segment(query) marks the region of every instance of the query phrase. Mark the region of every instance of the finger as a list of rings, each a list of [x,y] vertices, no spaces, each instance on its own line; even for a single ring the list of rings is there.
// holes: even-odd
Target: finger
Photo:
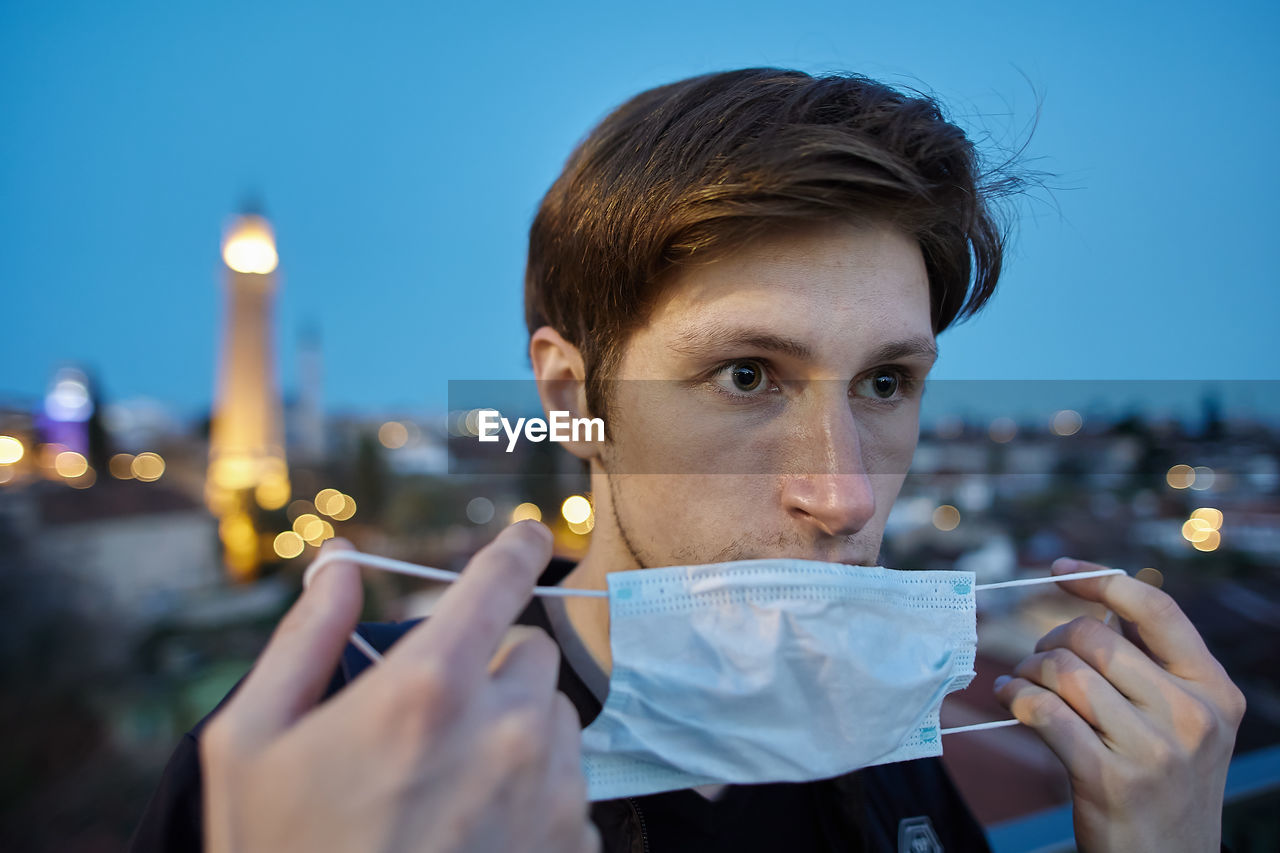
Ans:
[[[501,668],[513,649],[530,638],[539,635],[546,637],[546,631],[536,626],[515,624],[508,628],[504,634],[496,651],[488,663],[488,670],[491,676]]]
[[[1163,669],[1167,663],[1153,653],[1142,638],[1137,626],[1131,622],[1117,617],[1112,620],[1121,635],[1125,637],[1134,647],[1141,651],[1144,655]]]
[[[577,712],[564,694],[556,691],[547,776],[544,782],[545,790],[556,793],[550,817],[549,841],[545,849],[574,850],[583,838],[584,825],[590,824],[586,784],[582,768],[580,751],[581,731]]]
[[[586,799],[586,783],[581,760],[581,719],[574,705],[564,694],[557,690],[553,698],[553,733],[552,760],[549,769],[551,786],[556,790],[568,790],[584,803]]]
[[[559,671],[560,657],[558,648],[545,631],[537,627],[520,626],[528,629],[517,633],[518,637],[493,671],[492,681],[501,696],[510,704],[530,702],[540,705],[545,705],[548,713],[557,687]]]
[[[1101,675],[1127,698],[1141,705],[1148,705],[1158,695],[1165,695],[1166,691],[1178,689],[1172,682],[1169,673],[1125,637],[1091,617],[1083,616],[1058,626],[1043,636],[1035,645],[1036,653],[1059,649],[1069,650]]]
[[[1117,752],[1123,752],[1142,743],[1149,729],[1130,701],[1096,670],[1067,648],[1054,648],[1028,656],[1015,667],[1014,674],[1055,693],[1082,719],[1095,729],[1108,747]]]
[[[1167,671],[1184,678],[1195,680],[1225,678],[1225,674],[1209,652],[1196,629],[1170,596],[1162,591],[1126,575],[1110,575],[1059,583],[1067,592],[1082,599],[1102,603],[1123,619],[1131,622],[1138,638]],[[1065,558],[1054,561],[1052,571],[1055,575],[1107,568],[1097,564]]]
[[[1099,604],[1095,606],[1101,615],[1102,623],[1112,630],[1122,635],[1149,658],[1159,660],[1141,640],[1133,623],[1121,618],[1103,604]],[[1157,574],[1153,575],[1152,570],[1144,569],[1136,573],[1133,577],[1138,580],[1158,588],[1163,584],[1154,578],[1161,577]],[[1158,662],[1163,666],[1163,661]]]
[[[1132,644],[1150,658],[1158,662],[1163,666],[1163,662],[1150,650],[1142,639],[1136,626],[1132,622],[1115,616],[1113,621],[1117,624],[1120,631]],[[1162,575],[1145,569],[1135,573],[1134,578],[1157,588],[1162,588]]]
[[[357,622],[362,603],[362,594],[358,570],[354,564],[340,561],[329,565],[303,593],[283,618],[246,680],[226,709],[239,723],[238,732],[248,739],[267,739],[289,727],[318,701],[334,673],[348,636]],[[353,550],[346,540],[334,539],[325,543],[321,552]]]
[[[435,668],[445,668],[450,688],[461,695],[468,695],[487,674],[487,664],[498,648],[506,630],[529,600],[537,577],[549,560],[551,552],[551,533],[546,527],[534,521],[522,521],[507,528],[473,557],[460,577],[445,593],[434,608],[432,616],[406,634],[386,657],[386,664],[415,666],[428,661]]]
[[[1108,761],[1109,750],[1089,725],[1056,694],[1021,677],[1002,676],[996,680],[996,696],[1019,721],[1035,731],[1060,760],[1075,779],[1097,779],[1102,763]]]

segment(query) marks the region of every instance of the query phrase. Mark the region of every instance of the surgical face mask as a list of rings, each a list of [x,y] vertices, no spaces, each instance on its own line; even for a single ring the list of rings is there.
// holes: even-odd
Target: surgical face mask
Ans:
[[[976,641],[975,592],[988,589],[1124,573],[1115,569],[975,586],[972,572],[905,571],[798,560],[768,559],[618,572],[608,575],[608,592],[536,587],[535,594],[607,597],[613,663],[607,697],[600,715],[582,731],[583,768],[591,801],[636,796],[714,783],[741,784],[808,781],[842,775],[863,767],[942,754],[942,735],[1015,724],[1014,719],[941,730],[938,717],[943,699],[972,681]],[[327,561],[342,560],[438,580],[452,580],[456,574],[353,552],[335,552],[319,558],[307,571],[308,581]],[[352,642],[377,661],[379,655],[355,634]]]

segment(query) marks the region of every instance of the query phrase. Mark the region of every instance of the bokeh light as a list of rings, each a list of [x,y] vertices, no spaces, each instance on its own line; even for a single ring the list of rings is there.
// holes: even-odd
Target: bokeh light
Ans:
[[[165,462],[161,456],[152,452],[144,452],[137,455],[131,463],[131,469],[134,476],[139,480],[146,482],[152,482],[159,479],[165,471]]]
[[[1211,489],[1215,482],[1216,477],[1213,469],[1207,466],[1197,466],[1193,472],[1193,478],[1189,485],[1191,489],[1201,491]]]
[[[381,425],[378,432],[378,437],[381,444],[388,449],[399,449],[407,443],[409,436],[408,430],[403,423],[396,421],[389,421]]]
[[[1192,518],[1183,523],[1181,531],[1182,535],[1186,540],[1193,543],[1205,541],[1213,530],[1209,522],[1199,518]]]
[[[992,421],[989,428],[989,435],[992,441],[999,443],[1006,443],[1012,440],[1017,434],[1017,425],[1011,418],[1005,417],[999,417]]]
[[[313,532],[320,529],[319,527],[311,527],[311,525],[319,525],[321,521],[319,517],[311,513],[304,513],[295,518],[292,524],[293,531],[297,533],[305,539],[309,538],[308,533],[309,529]]]
[[[1070,436],[1078,432],[1082,426],[1082,419],[1078,412],[1070,409],[1066,409],[1056,412],[1051,421],[1051,429],[1057,436]]]
[[[594,514],[587,517],[583,522],[568,522],[567,525],[571,532],[578,535],[585,535],[591,532],[594,528]]]
[[[511,516],[511,522],[513,523],[524,520],[528,520],[541,521],[542,515],[540,508],[535,504],[530,502],[522,502],[513,509]]]
[[[935,509],[932,515],[932,522],[937,529],[944,532],[953,530],[960,524],[960,512],[954,505],[941,505]]]
[[[278,556],[285,559],[291,559],[301,554],[304,549],[304,543],[301,537],[295,532],[291,530],[279,533],[275,538],[273,544],[273,549]]]
[[[25,452],[24,446],[20,440],[10,435],[0,435],[0,465],[11,465],[21,460]]]
[[[96,481],[96,471],[91,467],[86,467],[84,473],[77,477],[68,480],[68,484],[77,489],[86,489],[93,485]]]
[[[238,218],[230,229],[223,248],[223,258],[228,267],[237,272],[244,273],[265,274],[273,272],[279,263],[273,233],[269,224],[264,218],[254,215],[247,215]]]
[[[123,480],[133,479],[132,465],[134,458],[133,454],[125,453],[119,453],[112,456],[108,462],[108,470],[113,477]]]
[[[53,388],[45,397],[45,412],[54,421],[65,421],[82,422],[88,420],[94,410],[89,390],[88,379],[81,370],[74,368],[62,368],[56,374]]]
[[[316,521],[308,523],[301,534],[308,544],[318,546],[328,539],[334,538],[335,533],[334,529],[328,520],[318,519]]]
[[[1136,579],[1154,587],[1159,588],[1163,586],[1164,580],[1163,574],[1158,569],[1151,567],[1144,567],[1135,574]]]
[[[1178,464],[1171,467],[1166,474],[1166,480],[1169,486],[1175,489],[1187,489],[1192,483],[1195,476],[1194,470],[1190,466],[1183,464]]]
[[[466,507],[466,515],[469,520],[476,524],[486,524],[493,519],[495,512],[495,508],[493,502],[487,498],[483,497],[477,497],[469,501]]]
[[[331,517],[338,521],[347,521],[355,515],[357,507],[356,503],[353,498],[347,495],[341,495],[343,502],[342,507],[331,514]]]
[[[60,476],[69,479],[80,477],[85,474],[88,469],[88,463],[84,456],[74,451],[62,451],[54,458],[54,468]]]
[[[1192,542],[1193,547],[1202,552],[1210,552],[1215,550],[1219,547],[1221,539],[1219,531],[1210,529],[1206,537],[1202,540]]]
[[[335,489],[331,488],[327,488],[318,492],[314,500],[315,509],[320,513],[324,515],[333,516],[342,509],[344,502],[342,493]]]
[[[585,523],[592,514],[592,508],[590,502],[584,495],[572,495],[564,501],[561,508],[561,513],[564,519],[571,525]]]
[[[1203,507],[1195,509],[1191,514],[1191,518],[1205,521],[1211,529],[1218,530],[1221,528],[1224,518],[1223,514],[1220,510],[1210,507]]]

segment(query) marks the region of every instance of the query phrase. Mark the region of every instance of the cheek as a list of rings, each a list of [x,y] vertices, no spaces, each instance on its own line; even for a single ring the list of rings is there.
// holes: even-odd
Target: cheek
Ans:
[[[863,440],[864,462],[876,500],[876,511],[873,524],[881,531],[904,483],[918,442],[918,407],[876,421],[867,429]]]
[[[905,474],[871,474],[869,477],[876,502],[876,510],[872,520],[868,525],[868,529],[882,530],[905,480]]]
[[[919,411],[917,406],[909,409],[902,409],[891,414],[863,420],[864,428],[860,431],[863,462],[868,473],[903,478],[909,469],[918,440]]]
[[[776,485],[776,478],[747,475],[688,475],[671,474],[635,476],[625,478],[630,494],[645,497],[645,509],[669,518],[686,519],[695,524],[713,520],[714,515],[732,515],[732,506],[753,503],[770,493]]]
[[[632,380],[619,383],[618,397],[625,395],[626,404],[615,406],[612,421],[607,425],[611,441],[604,460],[608,472],[617,475],[664,475],[694,477],[701,475],[766,475],[785,471],[787,449],[791,444],[787,439],[785,421],[768,410],[729,409],[723,402],[709,401],[675,382]]]
[[[704,559],[736,541],[755,537],[770,524],[777,504],[778,479],[772,476],[740,475],[674,475],[632,475],[613,478],[614,498],[618,504],[619,520],[634,545],[656,565],[693,561],[692,555]]]

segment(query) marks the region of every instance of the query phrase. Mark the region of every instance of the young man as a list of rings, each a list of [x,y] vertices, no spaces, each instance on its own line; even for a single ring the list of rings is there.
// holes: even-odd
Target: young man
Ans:
[[[589,464],[597,519],[589,552],[576,567],[553,560],[541,583],[602,590],[610,572],[776,556],[875,566],[885,522],[916,446],[921,385],[936,356],[936,334],[983,306],[999,276],[1002,243],[972,146],[927,99],[907,97],[870,80],[758,69],[698,77],[643,93],[614,112],[582,143],[545,199],[532,228],[526,290],[531,357],[546,409],[604,418],[609,441],[568,445]],[[985,839],[936,759],[897,762],[813,782],[704,787],[593,803],[586,821],[577,729],[599,714],[611,670],[608,609],[597,599],[532,600],[517,619],[526,629],[500,643],[502,628],[524,602],[549,545],[538,526],[521,523],[483,551],[425,624],[364,628],[370,643],[391,651],[381,665],[316,709],[364,666],[350,651],[332,682],[328,679],[358,610],[358,586],[351,565],[331,565],[291,613],[242,688],[178,754],[141,828],[135,850],[200,843],[216,849],[624,850],[984,849]],[[1087,618],[1051,631],[999,689],[1001,699],[1056,752],[1071,775],[1078,846],[1097,850],[1216,849],[1225,773],[1244,700],[1168,596],[1122,575],[1065,584],[1072,594],[1104,604],[1123,618],[1123,634]],[[1057,573],[1091,567],[1063,559]]]

